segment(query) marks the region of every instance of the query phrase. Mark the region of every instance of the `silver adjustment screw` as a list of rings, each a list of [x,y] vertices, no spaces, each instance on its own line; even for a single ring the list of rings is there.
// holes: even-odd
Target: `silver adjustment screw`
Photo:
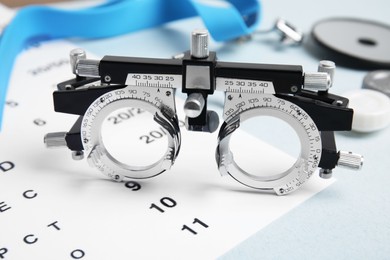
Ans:
[[[77,64],[79,60],[86,59],[86,54],[85,50],[84,50],[80,48],[76,48],[76,49],[71,50],[69,55],[70,57],[70,61],[71,69],[73,74],[76,74],[76,64]]]
[[[72,151],[72,159],[75,160],[82,160],[84,157],[84,152],[82,151]]]
[[[209,34],[208,36],[208,31],[204,29],[197,29],[192,32],[191,37],[191,50],[190,52],[192,57],[197,58],[207,58],[209,55],[208,42]]]
[[[302,43],[303,39],[303,33],[283,19],[279,18],[276,22],[275,25],[275,29],[282,34],[281,42],[287,45],[295,44],[299,44]]]
[[[343,151],[339,151],[339,155],[338,166],[340,166],[356,170],[360,170],[362,168],[364,160],[364,157],[361,155],[350,152]]]
[[[332,176],[332,170],[330,169],[320,169],[319,176],[324,179],[330,179]]]
[[[325,72],[306,72],[304,76],[304,89],[306,89],[316,91],[325,91],[329,89],[331,85],[331,79],[329,74]]]
[[[184,105],[184,111],[187,117],[194,118],[198,117],[201,114],[205,104],[205,100],[202,94],[198,93],[191,93],[187,98]]]
[[[67,133],[65,132],[55,132],[53,133],[49,133],[44,136],[44,144],[45,144],[47,148],[66,147],[67,145],[66,140],[65,138]]]
[[[329,74],[331,82],[330,84],[330,88],[332,86],[334,79],[334,77],[336,66],[334,62],[329,60],[322,60],[319,62],[318,71],[319,72],[325,72]]]
[[[83,60],[79,60],[76,64],[76,68],[75,70],[77,75],[84,77],[100,78],[99,71],[99,66],[100,62],[101,61],[97,60],[81,59]]]

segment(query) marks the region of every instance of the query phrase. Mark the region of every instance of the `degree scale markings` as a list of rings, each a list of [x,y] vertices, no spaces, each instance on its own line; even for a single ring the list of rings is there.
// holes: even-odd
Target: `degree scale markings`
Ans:
[[[97,99],[90,107],[83,120],[82,130],[81,135],[85,145],[87,154],[89,154],[90,150],[94,148],[94,142],[91,143],[93,126],[92,122],[96,119],[97,116],[104,108],[117,101],[125,99],[134,100],[143,100],[157,107],[159,106],[159,102],[154,100],[150,100],[148,95],[145,95],[146,92],[145,89],[140,88],[139,90],[135,90],[121,89],[112,91],[105,94],[103,98]]]
[[[97,98],[89,107],[83,118],[81,129],[82,144],[89,164],[95,167],[108,177],[117,181],[121,181],[124,177],[131,178],[147,178],[155,176],[163,172],[172,165],[176,155],[175,151],[180,147],[180,133],[174,131],[173,127],[176,121],[163,113],[162,106],[168,111],[176,112],[174,107],[174,89],[170,88],[161,92],[160,88],[136,86],[129,85],[123,88],[111,91]],[[163,156],[152,164],[140,167],[131,165],[124,164],[114,158],[107,150],[101,137],[103,121],[116,110],[129,107],[142,109],[147,111],[153,115],[158,115],[161,122],[157,122],[167,130],[172,132],[172,135],[168,135],[168,146]],[[175,80],[167,76],[169,81]]]
[[[253,80],[241,79],[230,78],[216,77],[216,90],[221,91],[233,93],[244,93],[267,94],[275,94],[274,84],[270,81]]]
[[[251,187],[262,188],[273,188],[276,193],[281,194],[290,193],[304,183],[313,173],[316,169],[318,165],[322,150],[320,135],[313,121],[310,117],[304,110],[293,103],[286,100],[281,99],[269,94],[253,95],[253,93],[238,93],[226,92],[226,101],[224,111],[224,118],[226,122],[235,122],[235,118],[239,115],[241,123],[255,115],[269,115],[281,119],[289,124],[296,132],[301,142],[301,154],[292,168],[289,169],[290,173],[279,179],[274,181],[277,185],[274,187],[269,183],[265,182],[257,187],[248,176],[236,175],[234,170],[228,173],[233,176],[242,183],[253,184]]]
[[[128,85],[133,86],[144,87],[167,88],[181,88],[182,86],[182,75],[170,74],[145,74],[129,73],[127,76],[125,84]]]
[[[245,93],[268,94],[275,94],[274,84],[270,81],[253,80],[229,78],[217,77],[216,80],[216,91],[222,91],[236,93]],[[171,88],[182,88],[182,75],[170,74],[146,74],[128,73],[125,84],[128,85],[142,87]]]

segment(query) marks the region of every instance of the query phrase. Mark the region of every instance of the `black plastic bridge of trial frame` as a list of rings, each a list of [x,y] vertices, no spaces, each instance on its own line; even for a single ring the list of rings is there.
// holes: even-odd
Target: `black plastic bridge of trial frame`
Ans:
[[[81,122],[88,107],[100,96],[110,91],[126,87],[126,77],[130,73],[182,75],[182,92],[188,95],[195,92],[202,94],[206,102],[201,114],[195,118],[189,118],[188,124],[194,126],[193,129],[206,124],[207,102],[207,96],[214,94],[216,77],[268,81],[272,81],[275,88],[275,96],[289,101],[297,105],[307,112],[313,120],[321,134],[322,142],[322,153],[319,168],[332,170],[337,164],[339,157],[335,141],[334,131],[351,130],[353,110],[348,108],[348,99],[322,91],[316,92],[302,89],[304,77],[302,66],[294,65],[285,65],[238,63],[217,61],[216,52],[211,52],[207,58],[194,58],[187,51],[182,59],[164,59],[106,56],[99,62],[99,68],[100,82],[105,84],[101,87],[79,88],[85,85],[99,80],[99,78],[92,78],[77,76],[73,79],[58,84],[58,90],[53,93],[55,111],[72,114],[80,116],[68,133],[65,139],[69,149],[73,151],[82,151],[83,147],[80,135]],[[198,66],[208,66],[210,70],[210,90],[186,88],[186,69],[187,65]],[[110,75],[110,82],[107,81],[105,75]]]

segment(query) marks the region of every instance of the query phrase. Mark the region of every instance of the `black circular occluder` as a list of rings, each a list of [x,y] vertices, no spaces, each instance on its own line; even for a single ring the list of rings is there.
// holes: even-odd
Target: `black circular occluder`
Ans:
[[[380,69],[386,69],[390,68],[390,26],[379,22],[354,18],[329,18],[318,22],[314,25],[311,31],[310,37],[306,37],[304,45],[307,51],[319,59],[333,60],[339,65],[352,68],[365,70]]]

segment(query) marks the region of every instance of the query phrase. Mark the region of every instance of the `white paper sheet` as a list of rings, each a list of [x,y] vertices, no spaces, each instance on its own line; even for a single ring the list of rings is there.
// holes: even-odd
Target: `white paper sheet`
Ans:
[[[44,147],[43,137],[47,132],[68,131],[78,117],[53,112],[52,95],[57,83],[72,77],[68,60],[68,53],[74,46],[65,42],[59,41],[31,48],[20,55],[15,67],[7,99],[2,132],[0,134],[0,259],[200,259],[214,259],[332,183],[315,176],[299,190],[287,196],[279,196],[261,193],[238,184],[230,176],[220,177],[215,160],[215,150],[217,143],[217,133],[212,134],[188,132],[182,127],[182,146],[178,159],[170,171],[148,180],[136,181],[142,187],[135,192],[124,183],[112,182],[95,169],[88,166],[87,160],[73,161],[69,149],[48,149]],[[287,163],[291,162],[291,157],[240,131],[240,138],[261,148],[257,155]],[[182,101],[178,99],[177,106],[180,118],[182,118]]]

